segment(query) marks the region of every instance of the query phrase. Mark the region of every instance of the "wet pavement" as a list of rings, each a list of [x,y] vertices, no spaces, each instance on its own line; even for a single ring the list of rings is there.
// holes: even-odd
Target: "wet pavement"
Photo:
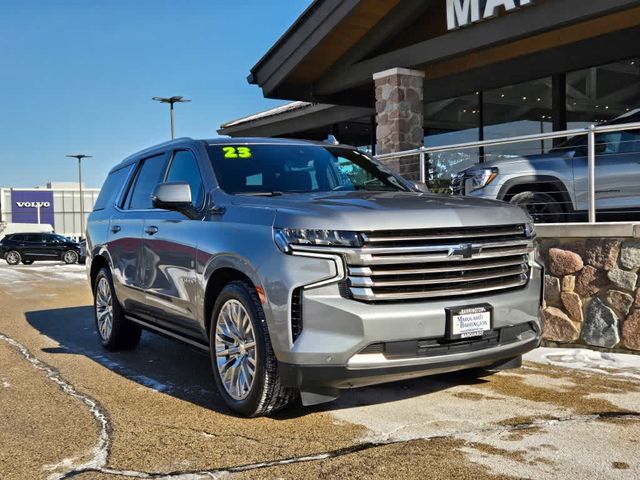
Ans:
[[[312,409],[297,406],[269,418],[243,419],[230,414],[216,392],[207,355],[185,346],[145,332],[139,348],[130,352],[105,352],[98,343],[92,320],[91,295],[82,266],[37,263],[31,266],[10,267],[0,262],[0,479],[48,478],[332,478],[640,478],[640,368],[591,371],[526,362],[522,369],[480,378],[471,374],[449,374],[345,392],[337,402]]]

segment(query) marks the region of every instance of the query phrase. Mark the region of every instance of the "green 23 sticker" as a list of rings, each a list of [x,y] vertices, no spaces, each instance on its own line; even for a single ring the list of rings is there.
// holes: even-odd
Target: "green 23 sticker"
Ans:
[[[224,157],[228,159],[233,159],[242,158],[244,159],[253,157],[250,148],[246,147],[235,147],[229,146],[231,147],[223,147],[222,149],[224,153]]]

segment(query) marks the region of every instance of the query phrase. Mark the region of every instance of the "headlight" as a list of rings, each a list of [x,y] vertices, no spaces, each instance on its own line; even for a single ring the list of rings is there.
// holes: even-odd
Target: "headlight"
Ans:
[[[489,167],[491,168],[475,169],[464,171],[465,193],[468,193],[483,188],[488,185],[497,177],[499,170],[497,167]]]
[[[278,228],[274,230],[274,240],[279,249],[284,253],[288,253],[291,245],[327,246],[346,247],[361,247],[363,243],[362,237],[356,232],[332,230],[314,229],[290,229],[286,228],[282,229]]]

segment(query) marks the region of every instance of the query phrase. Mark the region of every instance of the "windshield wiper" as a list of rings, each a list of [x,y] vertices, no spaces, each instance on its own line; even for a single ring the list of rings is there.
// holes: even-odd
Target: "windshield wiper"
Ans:
[[[243,195],[256,196],[279,196],[283,195],[283,192],[277,191],[265,191],[263,192],[240,192],[239,194]]]

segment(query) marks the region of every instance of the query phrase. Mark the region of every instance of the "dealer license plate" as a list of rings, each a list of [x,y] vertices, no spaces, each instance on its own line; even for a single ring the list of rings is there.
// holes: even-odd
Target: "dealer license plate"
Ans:
[[[481,305],[451,309],[447,309],[448,325],[448,337],[454,339],[462,339],[482,336],[487,331],[491,330],[492,326],[492,309],[490,305]]]

